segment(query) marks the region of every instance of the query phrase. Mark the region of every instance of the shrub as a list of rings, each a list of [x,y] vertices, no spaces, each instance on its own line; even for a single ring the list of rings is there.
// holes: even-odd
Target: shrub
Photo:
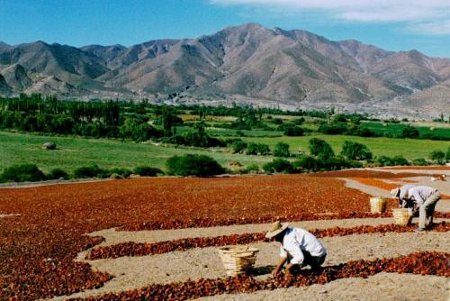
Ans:
[[[257,145],[258,154],[265,156],[266,155],[270,155],[271,152],[269,146],[265,144],[260,144],[262,143],[258,144]]]
[[[332,157],[325,160],[323,160],[319,161],[319,165],[321,170],[339,170],[345,168],[353,168],[362,167],[362,164],[356,161],[346,160],[345,158],[338,156],[334,157]]]
[[[377,134],[369,129],[360,126],[356,126],[348,131],[347,133],[350,135],[358,136],[363,137],[373,137],[377,136]]]
[[[128,178],[132,173],[132,171],[128,169],[124,168],[114,168],[108,171],[110,175],[109,176],[113,175],[111,174],[116,174],[123,178]]]
[[[368,160],[372,159],[372,154],[366,145],[355,142],[347,141],[345,141],[342,148],[341,155],[351,160]]]
[[[270,150],[269,146],[265,144],[255,143],[249,143],[247,146],[246,150],[246,154],[249,155],[270,155]]]
[[[232,153],[241,153],[246,149],[247,145],[248,144],[241,140],[239,140],[232,142],[230,145],[230,147],[232,151]]]
[[[420,134],[417,128],[414,127],[410,125],[407,125],[406,127],[402,129],[401,136],[403,138],[418,138]]]
[[[290,157],[289,144],[281,142],[278,142],[275,146],[273,153],[274,156],[279,157]]]
[[[426,166],[430,164],[423,158],[416,158],[418,159],[414,159],[412,162],[413,165],[418,166]]]
[[[398,155],[391,158],[392,157],[383,156],[377,157],[375,161],[380,165],[383,166],[399,166],[410,165],[409,161],[407,159],[400,155]]]
[[[277,158],[279,159],[275,159],[271,162],[269,162],[263,165],[263,170],[267,173],[275,173],[273,172],[280,173],[291,173],[295,170],[294,169],[292,165],[289,161],[282,159]]]
[[[283,124],[283,120],[280,118],[274,118],[272,121],[274,124],[279,125]]]
[[[84,178],[103,177],[109,177],[110,175],[104,176],[106,175],[105,170],[104,170],[100,168],[95,164],[90,165],[92,166],[86,166],[80,167],[74,170],[74,178]]]
[[[385,156],[378,156],[375,161],[381,166],[391,166],[396,165],[393,162],[392,158]]]
[[[258,153],[258,147],[256,143],[249,143],[246,148],[245,154],[246,153],[248,155],[257,155]]]
[[[20,165],[14,165],[10,167],[6,168],[0,176],[0,182],[23,182],[28,181],[32,182],[37,181],[41,181],[46,179],[46,177],[42,171],[34,164],[24,164]]]
[[[296,126],[289,126],[284,129],[284,135],[289,136],[302,136],[304,135],[304,131],[303,128]]]
[[[443,165],[446,163],[446,155],[443,151],[435,150],[437,151],[432,151],[430,154],[430,158],[433,162],[438,164]]]
[[[399,155],[392,157],[392,161],[394,165],[399,166],[410,165],[409,161],[407,159],[400,155]]]
[[[321,123],[318,129],[319,132],[326,134],[335,135],[344,134],[347,130],[347,128],[346,124],[339,122],[335,122],[337,123]]]
[[[309,140],[309,147],[311,154],[325,160],[330,158],[334,156],[334,152],[329,144],[325,141],[321,139],[315,138],[313,138]]]
[[[160,169],[147,166],[139,166],[134,168],[133,173],[142,176],[146,176],[153,177],[158,175],[159,174],[165,174]]]
[[[446,161],[450,161],[450,146],[449,146],[446,153]]]
[[[215,175],[224,173],[225,171],[223,167],[212,158],[204,155],[188,154],[183,156],[174,156],[168,159],[166,163],[168,174],[173,175],[188,176],[192,175],[202,177]]]
[[[254,173],[256,174],[260,172],[260,167],[256,164],[252,164],[248,166],[245,169],[246,172],[249,173]]]
[[[47,176],[48,179],[69,179],[69,176],[67,172],[60,168],[54,168],[56,169],[52,169]]]
[[[315,171],[319,170],[319,162],[315,158],[311,156],[303,155],[304,156],[300,156],[293,164],[294,168],[300,171]]]

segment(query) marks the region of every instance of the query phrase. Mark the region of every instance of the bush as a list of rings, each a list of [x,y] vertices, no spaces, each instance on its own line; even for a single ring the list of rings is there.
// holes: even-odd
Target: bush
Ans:
[[[345,141],[342,148],[341,155],[351,160],[368,160],[372,159],[372,154],[366,145],[355,142],[347,141]]]
[[[315,138],[313,138],[309,140],[309,147],[311,154],[325,160],[334,157],[334,152],[329,144],[325,141],[321,139]]]
[[[106,170],[99,168],[96,164],[92,164],[94,165],[88,166],[80,167],[74,170],[74,178],[88,178],[101,177],[103,178],[108,177],[111,175],[106,175]]]
[[[110,170],[109,169],[108,173],[105,173],[105,175],[109,173],[108,177],[109,176],[110,177],[114,174],[118,175],[122,178],[128,178],[132,173],[132,171],[128,169],[124,168],[114,168]]]
[[[212,158],[204,155],[187,154],[183,156],[174,156],[168,159],[166,163],[168,174],[173,175],[186,176],[190,176],[190,175],[202,177],[215,175],[224,173],[225,171],[223,167]]]
[[[372,137],[379,136],[374,132],[367,128],[365,128],[360,126],[356,126],[356,127],[349,129],[347,133],[349,135],[351,135],[363,137]]]
[[[313,157],[309,156],[300,156],[297,161],[294,162],[294,168],[301,172],[312,171],[318,171],[339,170],[345,168],[351,168],[362,167],[362,164],[356,161],[347,160],[344,158],[339,156],[333,157],[326,159],[317,159]]]
[[[338,170],[346,168],[355,168],[362,167],[362,164],[356,161],[346,160],[345,158],[338,156],[327,159],[319,161],[319,165],[321,170]]]
[[[446,154],[442,151],[435,150],[437,151],[432,151],[430,154],[430,158],[433,162],[437,164],[444,165],[446,162]]]
[[[406,127],[402,129],[401,136],[403,138],[418,138],[420,134],[417,128],[413,127],[414,126],[407,125]]]
[[[289,161],[282,159],[275,159],[271,162],[269,162],[263,165],[263,170],[267,173],[291,173],[295,170],[294,169],[292,165]]]
[[[23,182],[27,181],[32,182],[37,181],[41,181],[46,179],[46,177],[42,171],[34,164],[24,164],[20,165],[14,165],[10,167],[6,168],[0,176],[0,182]]]
[[[304,135],[304,131],[303,128],[296,126],[289,126],[284,129],[284,135],[289,136],[302,136]]]
[[[400,155],[399,155],[391,158],[386,156],[383,156],[377,157],[375,161],[380,165],[383,166],[401,166],[410,165],[409,161],[407,159]]]
[[[68,173],[64,171],[65,170],[59,168],[55,168],[54,170],[53,168],[47,176],[48,179],[69,179],[69,177]]]
[[[450,146],[449,146],[446,153],[446,161],[449,162],[450,160]]]
[[[245,172],[248,173],[254,173],[256,174],[260,172],[260,169],[258,165],[256,164],[252,164],[250,165],[245,168]]]
[[[395,165],[392,159],[392,158],[385,156],[380,156],[376,158],[375,162],[376,162],[381,166],[391,166]]]
[[[318,131],[325,134],[334,135],[344,134],[347,130],[347,128],[346,124],[339,122],[335,122],[337,123],[321,123],[318,129]]]
[[[241,140],[239,140],[232,142],[230,145],[230,147],[232,151],[232,153],[241,153],[246,149],[247,145],[248,144]]]
[[[158,175],[159,174],[165,174],[160,169],[147,166],[139,166],[134,168],[133,173],[142,176],[146,176],[153,177]]]
[[[258,154],[263,155],[263,156],[270,155],[271,153],[269,146],[265,144],[257,144],[257,148]]]
[[[394,165],[399,166],[405,166],[410,165],[409,161],[407,159],[400,155],[399,155],[392,157],[392,163],[393,161]]]
[[[265,144],[253,143],[249,143],[247,146],[245,153],[248,155],[270,155],[270,150],[269,146]]]
[[[425,166],[429,165],[428,161],[427,161],[423,158],[417,158],[412,161],[412,164],[415,166]]]
[[[274,156],[279,157],[290,157],[289,144],[281,142],[278,142],[275,146],[273,153]]]
[[[319,162],[315,158],[311,156],[304,155],[300,157],[293,163],[294,168],[300,171],[315,171],[319,170]]]

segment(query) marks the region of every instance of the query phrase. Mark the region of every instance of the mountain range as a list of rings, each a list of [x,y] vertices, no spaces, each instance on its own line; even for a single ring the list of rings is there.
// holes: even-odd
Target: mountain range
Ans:
[[[125,98],[138,99],[147,98],[152,101],[182,103],[228,104],[232,102],[291,109],[300,108],[326,108],[332,106],[338,109],[363,112],[386,116],[437,117],[442,113],[450,115],[450,59],[429,57],[416,50],[395,52],[386,50],[354,40],[332,41],[307,31],[295,30],[269,29],[257,24],[246,24],[226,28],[214,34],[192,39],[171,39],[151,41],[129,47],[118,45],[107,46],[91,45],[78,48],[66,45],[50,44],[40,41],[13,46],[0,42],[0,96],[16,95],[23,92],[28,93],[54,94],[68,98]]]

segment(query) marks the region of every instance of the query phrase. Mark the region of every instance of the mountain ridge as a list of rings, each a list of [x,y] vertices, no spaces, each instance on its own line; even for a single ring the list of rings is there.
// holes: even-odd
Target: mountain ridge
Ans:
[[[361,110],[376,114],[407,116],[434,116],[441,113],[450,114],[450,100],[446,99],[450,77],[450,59],[429,57],[416,50],[393,52],[354,40],[332,41],[322,36],[302,30],[269,29],[253,22],[243,25],[227,27],[213,34],[189,39],[165,39],[148,41],[128,47],[118,44],[105,46],[99,45],[88,45],[77,48],[69,45],[49,44],[42,41],[11,46],[0,41],[0,95],[14,95],[22,92],[29,93],[56,94],[66,97],[97,98],[147,98],[153,101],[166,101],[176,103],[218,103],[241,102],[265,106],[280,106],[288,108],[324,108],[331,105],[344,110]]]

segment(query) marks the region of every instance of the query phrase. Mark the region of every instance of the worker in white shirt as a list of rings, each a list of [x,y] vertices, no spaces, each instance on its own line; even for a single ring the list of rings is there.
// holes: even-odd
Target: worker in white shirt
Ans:
[[[286,274],[291,274],[295,268],[301,268],[307,265],[311,266],[311,270],[320,270],[321,266],[324,262],[327,254],[326,250],[322,243],[312,234],[304,229],[289,227],[288,224],[281,224],[279,221],[272,224],[270,230],[266,233],[266,238],[281,244],[280,253],[280,259],[278,264],[273,273],[274,277],[281,273],[283,266],[287,263],[285,268]]]
[[[431,226],[433,222],[433,216],[437,202],[440,200],[441,196],[440,192],[436,188],[425,186],[416,186],[408,190],[408,194],[409,198],[413,200],[415,204],[415,210],[419,210],[419,226],[417,231],[423,231],[427,229],[427,227]]]

